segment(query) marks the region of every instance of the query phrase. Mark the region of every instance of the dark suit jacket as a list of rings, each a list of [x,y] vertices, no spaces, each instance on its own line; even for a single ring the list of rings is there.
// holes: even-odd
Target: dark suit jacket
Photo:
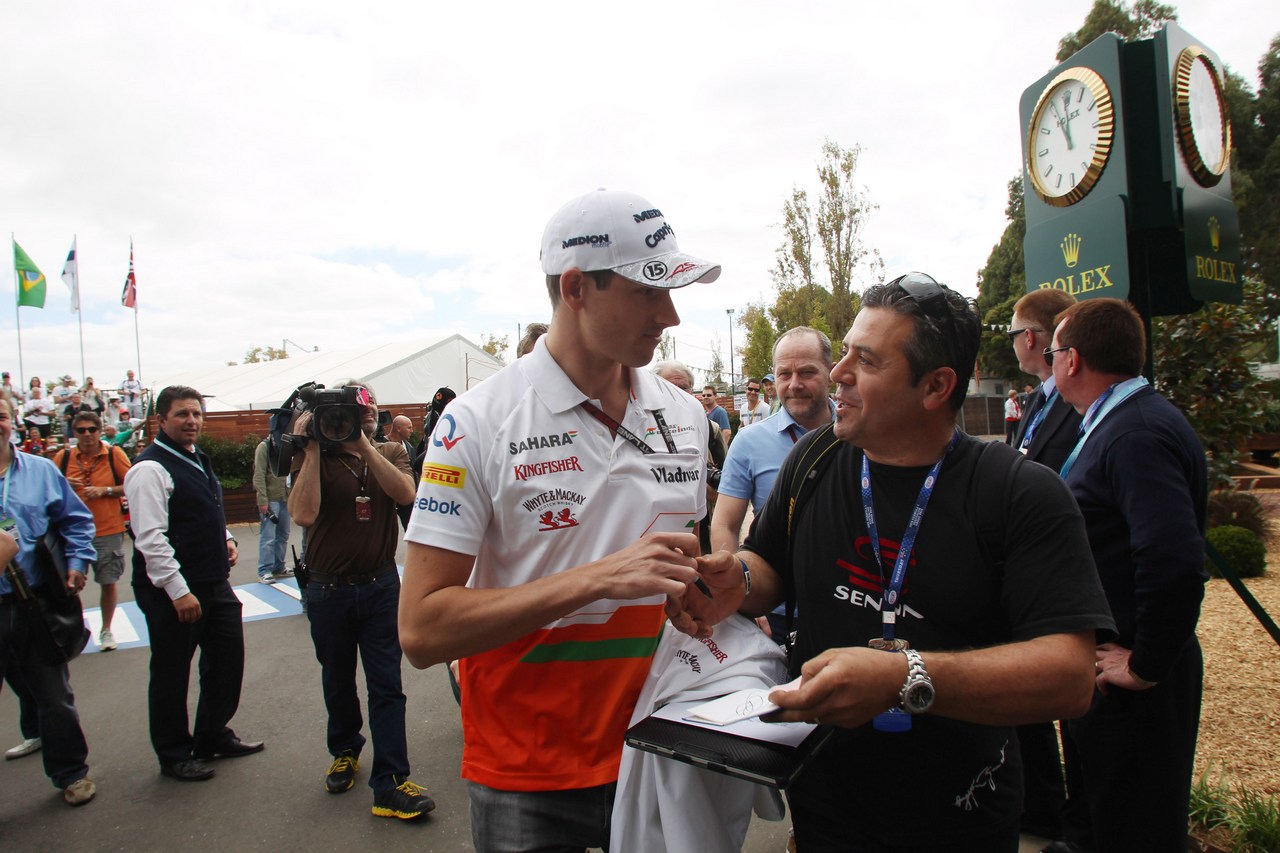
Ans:
[[[1036,432],[1026,457],[1059,472],[1077,442],[1082,417],[1061,396],[1057,394],[1050,409]],[[1022,420],[1015,438],[1014,447],[1020,447],[1026,430],[1038,410],[1038,406],[1027,411]],[[1043,400],[1042,394],[1036,400]]]

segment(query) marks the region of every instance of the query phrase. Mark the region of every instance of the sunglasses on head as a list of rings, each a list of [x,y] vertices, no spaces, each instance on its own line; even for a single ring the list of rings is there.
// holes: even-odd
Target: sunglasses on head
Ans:
[[[947,288],[927,274],[916,272],[911,272],[889,283],[895,285],[920,306],[927,314],[938,306],[945,304]]]

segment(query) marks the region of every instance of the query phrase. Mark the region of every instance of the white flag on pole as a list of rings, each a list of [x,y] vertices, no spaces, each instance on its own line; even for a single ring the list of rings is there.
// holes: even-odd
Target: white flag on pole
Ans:
[[[76,251],[76,238],[73,237],[73,244],[69,252],[61,274],[62,279],[70,289],[71,309],[72,313],[77,313],[80,308],[80,297],[78,285],[78,269]]]

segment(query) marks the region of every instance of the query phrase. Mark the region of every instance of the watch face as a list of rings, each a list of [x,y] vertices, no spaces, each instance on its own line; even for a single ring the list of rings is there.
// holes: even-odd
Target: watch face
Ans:
[[[1215,186],[1229,167],[1231,136],[1228,109],[1220,78],[1211,60],[1201,48],[1193,46],[1182,50],[1175,67],[1174,86],[1175,120],[1184,161],[1195,179],[1203,186]]]
[[[909,686],[906,690],[903,699],[903,705],[910,714],[923,713],[929,709],[934,701],[935,693],[934,687],[930,681],[920,681]]]
[[[1114,114],[1110,91],[1100,76],[1090,69],[1078,67],[1062,71],[1044,90],[1033,112],[1026,142],[1027,164],[1033,191],[1049,205],[1066,207],[1079,201],[1091,190],[1105,167],[1111,148],[1114,130]]]

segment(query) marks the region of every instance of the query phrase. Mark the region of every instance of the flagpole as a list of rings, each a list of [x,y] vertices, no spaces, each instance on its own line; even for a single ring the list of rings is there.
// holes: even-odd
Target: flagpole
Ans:
[[[16,248],[16,236],[11,231],[11,250],[15,279],[15,320],[17,333],[20,383],[20,392],[25,395],[27,391],[23,366],[21,338],[19,297],[21,284],[17,269]]]
[[[138,365],[138,373],[137,375],[139,383],[143,383],[142,376],[143,376],[140,355],[140,342],[138,326],[138,309],[135,301],[134,311],[135,315],[135,342],[136,358]]]
[[[74,278],[75,286],[72,294],[73,306],[77,314],[79,327],[81,369],[81,381],[83,382],[87,374],[85,367],[83,331],[83,313],[81,307],[79,298],[78,275],[78,258],[77,235],[73,235],[73,249],[76,259],[76,265]]]
[[[133,303],[132,307],[135,315],[135,350],[136,360],[138,367],[137,376],[139,383],[145,387],[141,363],[140,350],[140,338],[138,320],[138,305],[136,291],[136,273],[134,267],[134,250],[132,240],[130,236],[130,261],[129,274],[134,286]]]

